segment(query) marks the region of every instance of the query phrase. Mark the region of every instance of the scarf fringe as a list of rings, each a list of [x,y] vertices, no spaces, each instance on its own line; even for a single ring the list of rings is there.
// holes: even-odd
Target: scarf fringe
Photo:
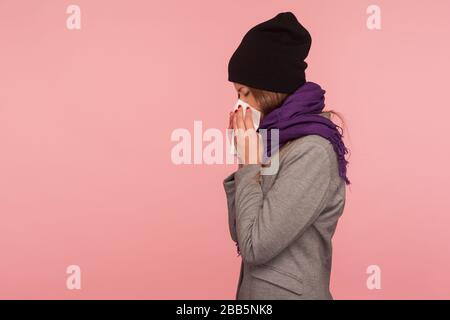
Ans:
[[[337,129],[331,137],[333,147],[337,155],[339,164],[339,173],[340,177],[344,179],[344,180],[347,185],[351,184],[350,180],[347,177],[347,164],[350,162],[345,158],[345,154],[349,153],[348,152],[348,150],[343,142],[342,137],[343,139],[343,134]],[[336,126],[336,128],[341,128],[338,126]]]

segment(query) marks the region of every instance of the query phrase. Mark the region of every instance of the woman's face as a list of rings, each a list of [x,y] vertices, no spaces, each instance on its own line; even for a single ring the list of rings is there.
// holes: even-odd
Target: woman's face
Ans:
[[[247,86],[237,83],[233,83],[238,95],[238,98],[247,103],[257,110],[262,112],[259,105]]]

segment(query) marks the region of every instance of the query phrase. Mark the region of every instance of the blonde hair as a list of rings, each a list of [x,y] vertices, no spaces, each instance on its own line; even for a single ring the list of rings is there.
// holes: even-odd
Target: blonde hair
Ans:
[[[265,90],[248,87],[250,92],[254,97],[261,109],[261,112],[265,115],[269,113],[275,109],[281,106],[284,101],[290,94],[277,92],[267,91]],[[342,114],[336,111],[332,110],[325,110],[321,113],[326,115],[331,121],[331,115],[338,117],[343,126],[347,128],[344,118]],[[341,134],[344,134],[344,129],[338,125],[335,125],[341,129]],[[347,129],[345,131],[349,131]]]

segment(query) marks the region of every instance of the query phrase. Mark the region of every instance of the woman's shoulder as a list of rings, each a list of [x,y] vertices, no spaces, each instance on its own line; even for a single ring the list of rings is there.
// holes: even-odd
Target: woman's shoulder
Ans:
[[[328,175],[331,180],[333,185],[339,185],[342,180],[339,176],[338,159],[331,142],[327,139],[319,135],[311,134],[290,141],[285,150],[280,150],[280,170],[289,167],[301,168],[308,171],[315,170],[319,170]],[[299,174],[303,174],[300,171]]]
[[[314,153],[319,156],[330,157],[330,161],[335,157],[334,152],[333,146],[329,140],[319,135],[313,134],[303,136],[292,140],[287,143],[280,151],[280,158],[287,157],[295,157],[307,153]]]

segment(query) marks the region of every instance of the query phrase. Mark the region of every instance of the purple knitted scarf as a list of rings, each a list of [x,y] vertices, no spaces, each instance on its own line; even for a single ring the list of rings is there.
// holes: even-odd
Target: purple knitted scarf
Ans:
[[[329,140],[332,144],[337,156],[339,164],[339,175],[345,180],[346,184],[351,184],[346,175],[348,161],[345,159],[345,155],[348,151],[344,144],[342,139],[343,135],[339,132],[338,128],[342,129],[326,117],[319,115],[322,111],[325,105],[325,91],[317,84],[313,82],[307,82],[286,98],[280,107],[278,107],[262,118],[260,125],[257,131],[261,129],[268,129],[267,134],[263,136],[265,141],[267,138],[267,156],[269,156],[277,151],[276,145],[272,148],[270,129],[279,128],[279,141],[278,148],[281,148],[286,142],[303,136],[312,134],[319,135]]]

